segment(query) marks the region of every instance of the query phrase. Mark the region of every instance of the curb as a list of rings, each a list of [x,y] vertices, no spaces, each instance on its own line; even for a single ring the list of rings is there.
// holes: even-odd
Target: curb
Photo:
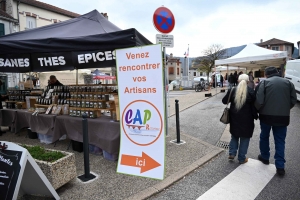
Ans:
[[[213,148],[212,150],[202,157],[174,174],[171,175],[160,182],[152,186],[137,193],[126,198],[125,200],[139,200],[148,198],[162,191],[166,188],[170,186],[198,168],[202,166],[224,151],[224,149],[219,148],[196,138],[186,134],[182,133],[185,136],[197,141],[198,142],[209,147],[209,148]]]

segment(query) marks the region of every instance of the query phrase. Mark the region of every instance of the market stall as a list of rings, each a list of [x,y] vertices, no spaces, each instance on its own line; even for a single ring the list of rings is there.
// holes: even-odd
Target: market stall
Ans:
[[[285,51],[275,51],[260,47],[254,44],[248,44],[242,51],[235,55],[231,57],[226,59],[216,60],[215,63],[215,67],[219,66],[224,65],[228,66],[246,68],[246,70],[259,70],[259,69],[263,70],[265,67],[270,66],[275,66],[280,67],[285,64],[288,58],[287,52]]]
[[[1,48],[0,51],[0,72],[14,72],[19,73],[56,71],[111,67],[116,66],[114,49],[146,45],[151,44],[146,38],[133,28],[132,29],[122,30],[109,21],[101,14],[96,9],[94,11],[70,20],[12,34],[0,37]],[[66,134],[72,140],[82,142],[82,129],[81,118],[82,114],[87,114],[88,118],[90,143],[95,145],[110,153],[118,153],[120,129],[118,120],[119,116],[118,111],[118,91],[116,85],[112,84],[82,85],[77,85],[54,86],[54,88],[47,87],[37,98],[30,98],[26,104],[26,110],[17,109],[5,110],[0,110],[1,126],[10,126],[15,133],[26,127],[30,127],[32,131],[45,135],[51,136],[51,142],[57,141],[62,135]],[[117,79],[113,76],[101,75],[94,78],[100,80]],[[17,101],[27,101],[23,98]],[[108,112],[111,116],[105,116]]]

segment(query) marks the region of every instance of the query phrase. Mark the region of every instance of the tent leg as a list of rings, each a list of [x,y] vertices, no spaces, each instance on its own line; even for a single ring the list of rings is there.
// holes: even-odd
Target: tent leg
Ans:
[[[76,85],[78,85],[78,69],[76,69]]]
[[[163,53],[164,59],[163,57],[164,67],[165,70],[164,71],[165,80],[164,78],[165,82],[164,87],[165,105],[165,118],[166,124],[164,125],[166,125],[165,129],[166,133],[166,137],[168,134],[168,119],[169,121],[168,112],[168,94],[167,89],[169,84],[168,83],[168,76],[167,72],[168,73],[166,60],[166,56],[165,47],[163,47]]]

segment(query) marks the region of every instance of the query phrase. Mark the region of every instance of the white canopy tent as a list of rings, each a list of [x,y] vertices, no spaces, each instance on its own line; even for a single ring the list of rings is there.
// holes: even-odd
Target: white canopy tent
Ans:
[[[247,69],[249,68],[253,69],[254,68],[259,68],[267,66],[280,66],[280,65],[285,63],[288,57],[287,52],[285,51],[275,51],[260,47],[254,44],[248,44],[242,51],[235,55],[229,58],[220,60],[216,60],[215,63],[216,66],[225,65],[233,66],[238,67],[242,67]]]
[[[227,71],[246,71],[246,68],[243,68],[231,66],[219,66],[217,67],[216,68],[217,73],[218,72]]]

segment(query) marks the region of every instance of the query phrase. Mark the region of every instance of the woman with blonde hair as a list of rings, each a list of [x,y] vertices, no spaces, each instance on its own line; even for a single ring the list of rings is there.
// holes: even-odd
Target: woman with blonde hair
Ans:
[[[250,140],[253,134],[254,128],[254,119],[258,118],[256,111],[254,107],[255,98],[255,94],[253,89],[247,86],[250,77],[246,74],[240,74],[238,81],[239,83],[237,87],[232,88],[232,93],[229,100],[230,103],[229,116],[231,139],[229,146],[229,155],[228,159],[233,160],[238,152],[238,160],[241,165],[245,163],[249,160],[246,157],[247,152]],[[223,104],[227,104],[230,93],[229,89],[227,93],[222,100]]]

